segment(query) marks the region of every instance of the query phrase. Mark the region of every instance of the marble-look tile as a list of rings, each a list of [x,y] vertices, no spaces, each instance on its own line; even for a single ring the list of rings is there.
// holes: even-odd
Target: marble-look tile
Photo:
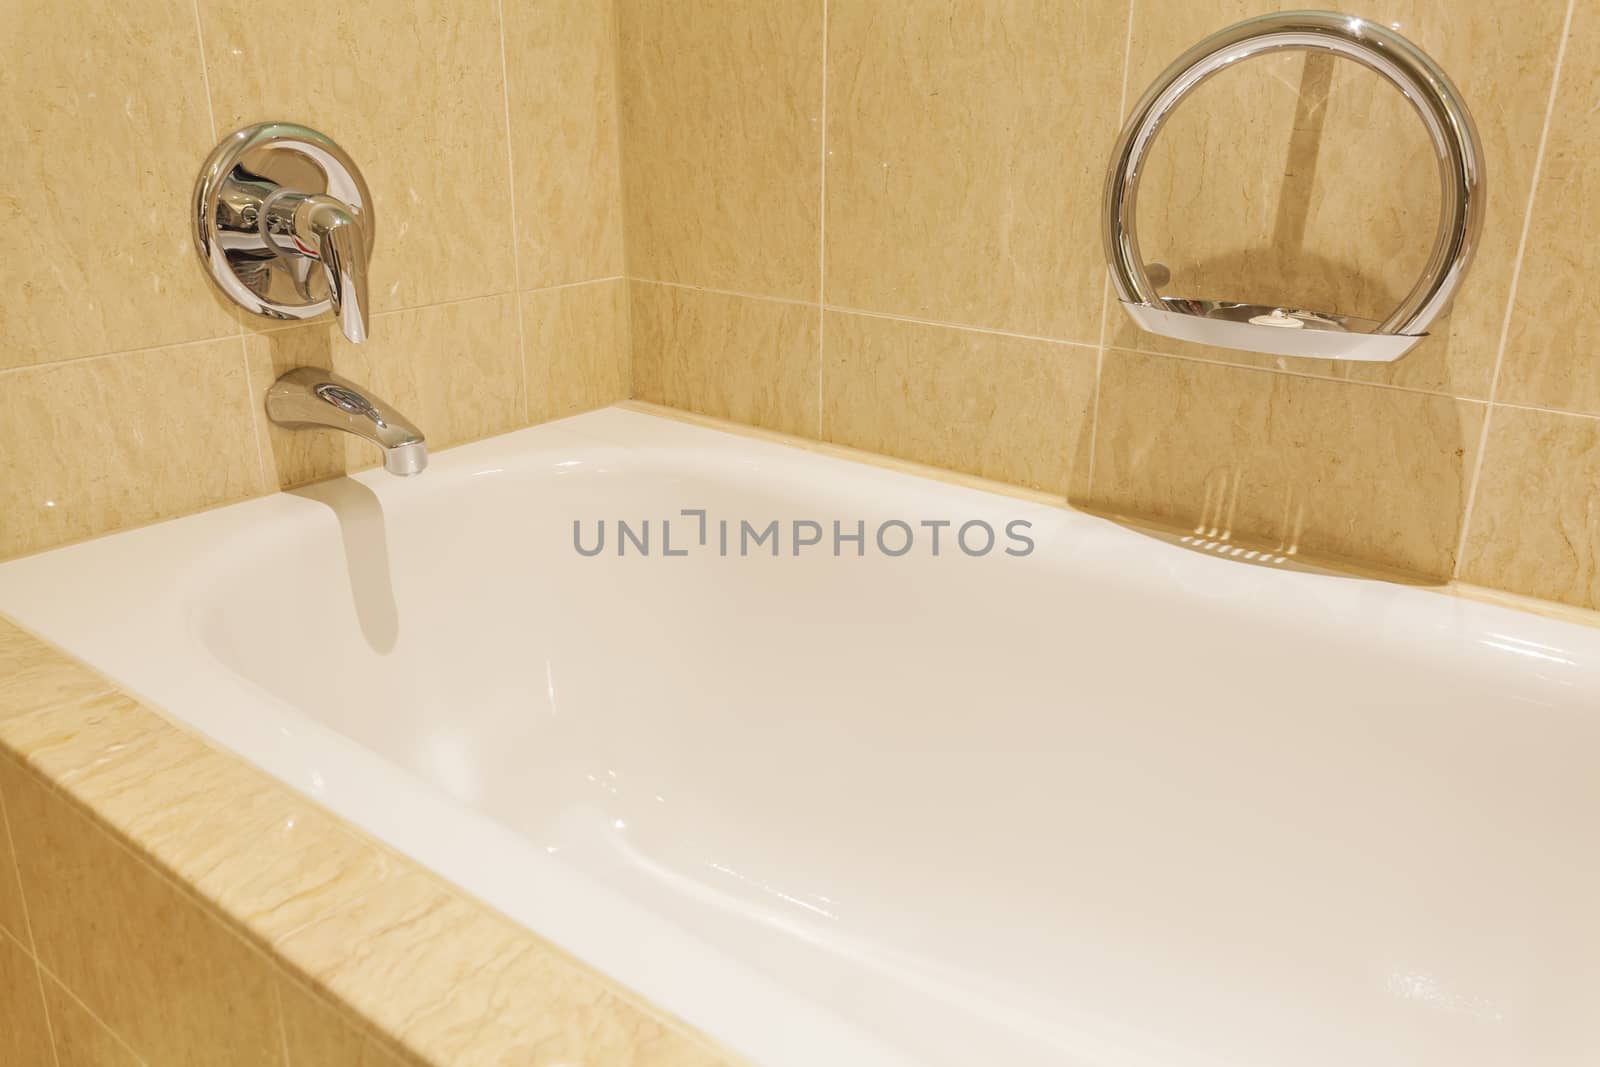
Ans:
[[[530,424],[580,413],[629,398],[631,377],[628,310],[628,282],[619,280],[520,294]]]
[[[1063,495],[1081,496],[1087,487],[1096,365],[1096,349],[829,311],[825,319],[822,435],[827,441]]]
[[[1402,96],[1374,73],[1349,62],[1295,54],[1257,59],[1208,82],[1177,110],[1154,146],[1141,188],[1139,229],[1144,255],[1173,269],[1167,294],[1285,304],[1382,320],[1421,275],[1438,223],[1437,164],[1422,125]],[[1493,0],[1379,0],[1357,13],[1394,27],[1435,58],[1456,82],[1475,117],[1486,153],[1486,223],[1475,259],[1450,315],[1435,323],[1429,338],[1396,364],[1364,364],[1225,353],[1229,362],[1412,387],[1473,398],[1487,397],[1562,26],[1563,4],[1510,7]],[[1135,0],[1127,93],[1129,107],[1168,62],[1205,35],[1246,16],[1302,6],[1293,0],[1205,0],[1181,5]],[[1205,349],[1142,333],[1113,305],[1112,344],[1210,359]]]
[[[520,286],[526,289],[620,275],[624,272],[621,186],[617,128],[615,4],[585,0],[546,0],[504,5],[506,51]]]
[[[218,750],[118,692],[82,703],[0,723],[0,741],[131,843],[130,847],[181,879],[250,936],[268,944],[296,930],[324,912],[381,885],[394,865],[387,853],[351,833],[316,805],[231,755]]]
[[[1499,406],[1494,408],[1460,576],[1467,582],[1600,610],[1600,419]]]
[[[1498,400],[1600,415],[1600,331],[1595,310],[1600,304],[1600,161],[1595,148],[1600,132],[1600,8],[1590,1],[1577,3],[1548,136],[1504,358]]]
[[[281,1065],[281,1040],[270,968],[265,959],[206,914],[202,907],[115,842],[108,834],[9,757],[0,754],[0,781],[15,834],[24,889],[40,962],[106,1024],[130,1043],[147,1062],[173,1067]]]
[[[590,1067],[622,1067],[642,1062],[641,1047],[661,1053],[648,1061],[708,1067],[726,1062],[721,1055],[686,1034],[668,1037],[662,1024],[615,993],[608,985],[521,928],[423,872],[405,876],[289,938],[281,947],[287,958],[429,1061],[461,1067],[529,1062],[550,1064],[581,1061]],[[416,982],[416,974],[430,975],[429,983]],[[438,997],[440,987],[451,990],[450,997]]]
[[[513,253],[509,222],[510,185],[500,32],[496,0],[419,0],[401,5],[383,0],[354,0],[333,4],[312,0],[284,0],[273,7],[267,27],[260,6],[247,0],[200,0],[210,88],[220,133],[261,121],[287,120],[314,127],[340,144],[360,166],[373,195],[377,230],[371,277],[372,303],[380,311],[505,292],[513,288]]]
[[[31,945],[31,938],[20,880],[7,819],[4,793],[0,791],[0,935],[9,934],[21,944]]]
[[[1416,392],[1327,381],[1180,359],[1108,350],[1103,364],[1092,500],[1096,506],[1206,531],[1210,536],[1275,544],[1281,551],[1333,556],[1438,578],[1451,574],[1483,419],[1483,404]]]
[[[0,378],[0,558],[245,498],[262,491],[260,465],[252,430],[251,402],[238,338],[227,339],[18,370]]]
[[[769,301],[635,281],[631,288],[634,395],[643,400],[791,434],[815,437],[817,431],[818,336],[820,312],[816,306]]]
[[[44,979],[44,989],[56,1054],[55,1067],[145,1067],[144,1063],[123,1042],[90,1013],[84,1006],[53,978],[47,975]]]
[[[688,4],[673,0],[619,0],[624,185],[630,273],[636,277],[796,299],[818,300],[821,154],[823,3],[819,0],[709,0]]]
[[[439,449],[515,429],[524,423],[523,376],[518,336],[516,295],[504,295],[374,316],[368,342],[351,345],[331,322],[252,334],[245,340],[254,396],[262,398],[279,375],[302,365],[330,369],[374,392],[419,427],[432,448]],[[382,455],[376,446],[340,431],[288,430],[269,423],[259,406],[255,416],[270,481],[282,489],[380,464]]]
[[[14,940],[0,931],[0,1063],[22,1067],[50,1067],[54,1064],[49,1029],[34,959]]]
[[[50,0],[14,0],[4,6],[0,51],[0,216],[7,243],[0,270],[0,369],[222,336],[239,330],[234,314],[213,291],[193,250],[186,199],[198,168],[213,144],[192,7],[188,0],[156,0],[132,5],[114,0],[76,0],[68,10]]]
[[[889,4],[871,0],[832,0],[829,6],[826,298],[827,303],[1092,343],[1098,343],[1104,273],[1098,207],[1105,164],[1115,133],[1127,19],[1125,0],[918,0]]]
[[[70,704],[111,691],[111,683],[93,671],[0,617],[0,722],[50,707]]]
[[[285,1045],[289,1067],[404,1067],[422,1062],[393,1050],[363,1027],[345,1011],[308,990],[298,982],[281,976],[277,987],[283,1017]]]

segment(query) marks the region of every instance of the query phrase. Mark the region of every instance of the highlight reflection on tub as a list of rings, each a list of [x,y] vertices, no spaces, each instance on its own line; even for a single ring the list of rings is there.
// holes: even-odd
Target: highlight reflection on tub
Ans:
[[[1273,1067],[1575,1063],[1600,1049],[1593,960],[1600,959],[1600,774],[1600,632],[1400,586],[1325,575],[1297,564],[1245,567],[1089,517],[614,408],[441,453],[425,478],[403,481],[376,473],[206,513],[0,566],[0,609],[761,1065],[1058,1064]],[[1037,549],[1026,555],[578,555],[571,546],[573,520],[675,514],[686,508],[755,519],[1027,519]]]

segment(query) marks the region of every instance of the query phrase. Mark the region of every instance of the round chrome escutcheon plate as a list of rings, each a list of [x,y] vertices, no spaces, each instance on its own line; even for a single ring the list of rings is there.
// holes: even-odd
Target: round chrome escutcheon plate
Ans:
[[[330,195],[345,203],[360,224],[369,258],[372,252],[375,231],[370,194],[355,163],[336,143],[317,131],[296,124],[275,122],[249,126],[227,136],[208,157],[196,182],[193,204],[194,235],[198,251],[213,282],[230,298],[254,313],[277,319],[303,319],[320,315],[331,308],[326,279],[311,256],[286,254],[266,232],[263,205],[281,191]]]

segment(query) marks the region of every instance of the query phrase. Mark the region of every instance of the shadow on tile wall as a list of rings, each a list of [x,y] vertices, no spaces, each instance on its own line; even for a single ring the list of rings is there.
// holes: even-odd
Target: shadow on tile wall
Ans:
[[[1140,333],[1108,297],[1099,234],[1100,187],[1110,147],[1129,105],[1184,48],[1235,20],[1300,4],[1237,0],[906,0],[777,0],[764,4],[619,0],[623,177],[634,307],[633,390],[642,398],[1065,494],[1078,503],[1289,548],[1600,607],[1600,513],[1596,493],[1600,369],[1589,308],[1599,299],[1597,117],[1591,105],[1600,79],[1600,10],[1565,0],[1513,9],[1492,1],[1375,0],[1350,12],[1397,27],[1450,71],[1476,115],[1487,154],[1488,217],[1477,259],[1449,317],[1401,363],[1366,366],[1212,350]],[[1375,75],[1347,61],[1291,54],[1257,59],[1205,84],[1163,131],[1145,177],[1139,227],[1146,257],[1172,268],[1171,294],[1267,301],[1382,319],[1420,274],[1438,222],[1437,173],[1427,135],[1403,98]]]

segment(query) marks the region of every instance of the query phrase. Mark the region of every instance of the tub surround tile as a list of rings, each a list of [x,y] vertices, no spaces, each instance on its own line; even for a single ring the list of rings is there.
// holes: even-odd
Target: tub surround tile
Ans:
[[[104,353],[159,346],[238,333],[237,318],[213,291],[194,255],[184,197],[213,143],[192,9],[187,0],[159,0],[133,5],[107,0],[81,0],[67,13],[51,0],[16,0],[5,8],[6,31],[0,35],[0,158],[8,161],[0,180],[0,220],[8,245],[0,267],[0,370]]]
[[[1340,383],[1128,352],[1107,351],[1102,371],[1093,502],[1097,507],[1149,517],[1216,535],[1277,544],[1281,551],[1354,559],[1438,579],[1451,574],[1482,425],[1484,405],[1421,393]]]
[[[617,129],[616,44],[615,4],[582,0],[504,4],[504,46],[507,59],[510,138],[513,165],[520,287],[526,289],[620,275],[624,272],[621,186]]]
[[[45,975],[43,981],[51,1031],[54,1037],[56,1067],[145,1067],[144,1062],[129,1049],[122,1040],[97,1019],[53,977]]]
[[[636,277],[802,300],[818,300],[820,211],[823,5],[819,0],[716,0],[687,4],[672,0],[619,0],[624,190],[630,271]]]
[[[289,938],[282,946],[285,955],[430,1061],[468,1067],[515,1062],[583,1062],[594,1067],[660,1062],[693,1067],[725,1063],[721,1054],[687,1036],[671,1032],[552,947],[520,931],[511,921],[467,900],[428,872],[397,877],[385,890],[362,899]],[[434,975],[439,985],[420,986],[416,974]],[[441,986],[452,991],[446,999],[433,994]],[[641,1047],[654,1050],[651,1058],[640,1057]]]
[[[0,741],[147,859],[184,882],[194,894],[222,910],[243,935],[269,945],[330,909],[381,886],[395,866],[388,853],[350,832],[319,807],[120,693],[0,723]],[[152,780],[168,783],[158,794],[149,789]]]
[[[520,303],[528,400],[528,422],[538,423],[568,416],[627,399],[630,393],[631,361],[627,281],[617,279],[590,284],[521,294]]]
[[[1115,137],[1128,4],[1098,0],[925,0],[890,5],[867,0],[833,0],[829,6],[826,299],[831,304],[1093,343],[1099,338],[1103,270],[1097,209],[1105,162]]]
[[[238,338],[226,339],[27,369],[6,376],[0,384],[0,558],[243,499],[262,491],[258,451],[247,429],[253,414]]]
[[[0,697],[36,709],[11,716],[0,702],[0,806],[16,831],[18,894],[0,893],[0,922],[9,927],[23,899],[33,902],[32,928],[46,972],[148,1064],[280,1064],[286,1046],[292,1067],[330,1063],[385,1067],[426,1062],[458,1065],[578,1061],[601,1067],[715,1067],[736,1062],[681,1025],[669,1022],[521,927],[407,861],[369,842],[308,800],[115,690],[58,702],[59,681],[47,681],[44,695],[12,688]],[[0,619],[0,655],[13,662],[43,659],[52,651],[5,621]],[[108,1032],[84,1029],[65,1039],[82,1062],[119,1062]]]
[[[1494,411],[1461,574],[1465,581],[1592,609],[1600,607],[1600,419],[1497,406]]]
[[[1600,7],[1580,1],[1576,7],[1550,127],[1504,359],[1498,399],[1509,402],[1600,415],[1600,332],[1594,310],[1600,300],[1600,160],[1595,151],[1600,125]]]
[[[278,980],[277,991],[283,1018],[285,1047],[289,1067],[412,1067],[424,1062],[387,1047],[386,1043],[354,1023],[346,1011],[328,1002],[296,981],[283,977]]]
[[[1208,83],[1178,109],[1153,149],[1141,194],[1140,232],[1145,258],[1170,265],[1174,279],[1166,293],[1289,304],[1383,319],[1420,275],[1438,223],[1437,165],[1421,123],[1404,99],[1377,75],[1350,62],[1293,54],[1258,59]],[[1485,149],[1487,212],[1480,247],[1450,315],[1434,324],[1432,335],[1397,364],[1364,364],[1290,359],[1229,352],[1230,362],[1400,385],[1482,400],[1488,395],[1564,18],[1564,4],[1554,3],[1514,9],[1490,0],[1443,4],[1426,0],[1382,0],[1358,14],[1394,27],[1434,57],[1457,83],[1476,120]],[[1181,5],[1135,0],[1127,91],[1130,106],[1171,59],[1207,34],[1246,16],[1303,6],[1293,1],[1211,0]],[[1207,358],[1204,349],[1141,333],[1113,307],[1114,345]]]
[[[371,274],[372,302],[377,310],[405,308],[508,291],[514,287],[512,236],[507,227],[508,154],[500,31],[495,0],[426,0],[405,4],[368,0],[331,4],[308,0],[287,0],[272,11],[275,26],[294,26],[294,47],[285,47],[280,35],[262,32],[260,7],[244,0],[201,0],[200,6],[212,102],[220,134],[260,121],[289,120],[316,128],[338,142],[358,163],[373,194],[378,229]]]
[[[830,442],[1077,498],[1087,493],[1092,408],[1097,357],[1094,348],[1036,341],[833,311],[825,317],[823,392],[823,438]]]
[[[277,377],[296,366],[328,368],[377,394],[421,428],[431,447],[439,449],[516,429],[524,424],[523,380],[515,295],[505,295],[373,316],[370,340],[360,346],[348,343],[331,322],[253,334],[245,340],[254,396],[263,397]],[[270,424],[261,408],[254,415],[270,480],[283,489],[381,464],[381,453],[375,445],[339,431],[289,430]]]
[[[0,941],[7,933],[20,944],[31,947],[31,939],[19,875],[6,819],[4,794],[0,792]]]
[[[0,615],[0,722],[50,707],[72,704],[111,692],[112,684],[101,676],[6,620]]]
[[[12,825],[39,961],[101,1020],[128,1041],[147,1061],[180,1067],[219,1063],[281,1067],[279,1029],[266,961],[189,899],[10,758],[0,753],[0,779]]]
[[[49,1028],[34,959],[21,944],[0,931],[0,1062],[17,1065],[54,1065]]]
[[[792,434],[815,437],[817,431],[820,310],[816,306],[770,301],[673,286],[636,282],[631,287],[634,395],[644,400]]]

